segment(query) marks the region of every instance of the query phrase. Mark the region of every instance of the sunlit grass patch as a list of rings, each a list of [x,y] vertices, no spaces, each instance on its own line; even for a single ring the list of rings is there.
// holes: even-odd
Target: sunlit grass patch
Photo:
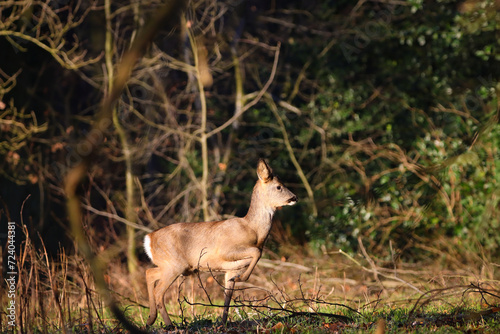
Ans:
[[[148,298],[143,277],[146,264],[134,275],[128,274],[123,264],[117,261],[109,263],[105,277],[109,293],[116,301],[128,320],[141,330],[153,333],[380,333],[445,333],[478,332],[495,333],[500,331],[500,282],[495,279],[495,267],[489,268],[486,278],[472,269],[452,271],[435,266],[412,264],[399,264],[395,270],[379,267],[375,258],[370,266],[361,255],[353,255],[354,261],[339,254],[326,256],[303,253],[284,259],[267,255],[248,282],[237,284],[231,305],[229,321],[225,326],[221,322],[223,295],[222,277],[205,274],[178,279],[166,293],[166,308],[176,326],[164,328],[161,316],[151,328],[145,326],[149,311]],[[117,319],[95,287],[92,272],[84,260],[76,255],[65,255],[63,251],[58,258],[50,258],[43,252],[36,252],[32,244],[28,241],[21,251],[20,273],[17,285],[18,315],[16,328],[18,332],[30,332],[119,333],[126,332],[124,325]],[[8,332],[5,310],[6,299],[1,299],[1,332]]]

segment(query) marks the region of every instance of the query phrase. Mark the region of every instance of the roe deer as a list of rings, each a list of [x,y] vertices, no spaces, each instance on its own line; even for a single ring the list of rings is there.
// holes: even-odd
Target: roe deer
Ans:
[[[234,288],[235,282],[244,281],[248,279],[261,256],[263,247],[271,229],[272,223],[272,218],[276,208],[287,205],[294,205],[298,198],[279,181],[265,161],[261,159],[258,164],[257,170],[258,180],[253,190],[250,207],[246,216],[241,218],[233,218],[222,221],[191,223],[178,223],[167,226],[146,235],[144,242],[145,251],[152,261],[157,267],[146,269],[146,277],[150,309],[147,325],[152,325],[157,317],[157,308],[167,326],[172,324],[164,306],[164,293],[180,274],[184,276],[190,275],[200,270],[204,271],[225,272],[225,299],[222,320],[223,324],[227,321],[229,306]]]

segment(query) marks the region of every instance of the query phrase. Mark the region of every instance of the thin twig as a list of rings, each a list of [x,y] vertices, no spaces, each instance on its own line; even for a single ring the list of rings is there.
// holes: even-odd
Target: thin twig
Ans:
[[[276,105],[270,97],[266,99],[270,108],[279,124],[282,134],[284,142],[289,154],[290,159],[295,167],[300,178],[305,188],[309,198],[313,216],[317,218],[318,212],[314,197],[314,193],[310,184],[297,159],[295,155],[294,150],[290,142],[286,128],[282,119],[278,112]]]
[[[419,293],[423,293],[422,291],[412,284],[408,282],[407,282],[400,278],[395,276],[392,276],[384,274],[379,271],[378,270],[378,274],[388,279],[394,280],[403,283],[403,284],[408,286],[413,289]],[[365,267],[351,256],[340,249],[339,253],[345,256],[356,264],[360,267],[365,271],[372,273],[373,273],[373,270]]]
[[[241,116],[244,112],[248,110],[260,101],[261,99],[267,91],[274,79],[276,72],[280,51],[280,42],[276,47],[275,56],[271,73],[266,83],[253,100],[241,108],[239,112],[234,114],[230,119],[220,126],[211,131],[207,134],[207,138],[208,138],[218,133],[230,125]]]

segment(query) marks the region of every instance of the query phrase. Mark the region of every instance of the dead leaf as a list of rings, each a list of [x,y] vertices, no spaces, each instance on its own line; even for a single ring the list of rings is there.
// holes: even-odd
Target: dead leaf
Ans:
[[[272,327],[272,330],[282,330],[285,326],[282,322],[278,322],[277,324]]]
[[[339,330],[339,327],[337,323],[324,323],[323,326],[325,329],[328,329],[332,331],[336,331]]]
[[[32,184],[36,184],[38,181],[38,176],[34,174],[30,174],[29,173],[28,178]]]
[[[55,144],[51,146],[51,152],[53,153],[59,150],[62,150],[64,147],[62,143],[55,143]]]

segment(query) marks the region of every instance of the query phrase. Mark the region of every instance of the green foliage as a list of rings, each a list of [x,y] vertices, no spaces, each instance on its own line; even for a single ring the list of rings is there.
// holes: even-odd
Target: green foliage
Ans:
[[[214,220],[229,214],[245,215],[255,178],[255,164],[259,157],[267,158],[277,173],[301,199],[295,208],[276,214],[296,239],[319,250],[337,248],[355,251],[361,237],[369,250],[389,259],[391,246],[397,254],[417,261],[451,245],[463,246],[462,255],[473,249],[498,259],[499,152],[500,136],[498,124],[499,64],[498,36],[500,13],[496,0],[440,1],[413,1],[403,2],[370,2],[332,1],[305,4],[299,1],[277,1],[273,7],[265,2],[250,8],[221,1],[213,12],[208,2],[197,3],[185,17],[196,40],[206,52],[213,85],[205,87],[208,109],[204,120],[200,108],[200,96],[193,70],[193,52],[184,28],[174,32],[163,31],[136,67],[119,103],[119,118],[132,148],[133,170],[141,188],[138,215],[139,223],[157,228],[151,217],[166,222],[200,220],[202,215],[201,175],[207,176],[209,210]],[[12,7],[0,37],[3,61],[0,74],[1,137],[2,178],[17,185],[38,183],[42,197],[56,204],[31,221],[62,219],[59,213],[64,200],[63,183],[65,172],[79,157],[78,139],[87,134],[108,84],[104,61],[99,56],[106,30],[101,9],[89,6],[60,8],[56,1],[49,6]],[[96,166],[83,190],[89,206],[122,216],[124,211],[124,155],[116,130],[111,130],[95,162]],[[116,64],[155,7],[155,2],[121,8],[111,16],[114,44],[111,58]],[[241,93],[243,106],[256,98],[275,69],[275,77],[265,94],[233,124],[207,139],[208,172],[205,168],[200,134],[204,123],[208,133],[226,122],[234,114],[236,93]],[[237,55],[243,81],[242,92],[237,92],[233,54]],[[104,216],[89,216],[87,221],[99,226],[113,226]],[[279,43],[279,61],[274,69],[273,56]],[[28,27],[17,24],[26,18]]]
[[[403,250],[410,245],[422,245],[443,237],[457,239],[474,249],[478,245],[498,257],[497,238],[493,234],[499,218],[497,211],[498,165],[498,85],[500,74],[495,51],[498,46],[495,33],[499,20],[492,1],[474,2],[472,7],[462,7],[454,1],[428,2],[414,1],[410,6],[366,4],[359,8],[355,23],[346,22],[346,31],[322,59],[310,68],[310,77],[315,77],[319,88],[302,108],[307,111],[303,118],[326,130],[320,159],[318,149],[322,134],[312,127],[300,129],[295,136],[296,148],[303,147],[304,164],[314,171],[311,175],[321,205],[319,218],[310,219],[307,232],[314,245],[326,245],[353,250],[357,248],[357,236],[367,237],[369,245],[382,253],[389,249],[389,241]],[[346,5],[338,4],[337,11],[346,11]]]

